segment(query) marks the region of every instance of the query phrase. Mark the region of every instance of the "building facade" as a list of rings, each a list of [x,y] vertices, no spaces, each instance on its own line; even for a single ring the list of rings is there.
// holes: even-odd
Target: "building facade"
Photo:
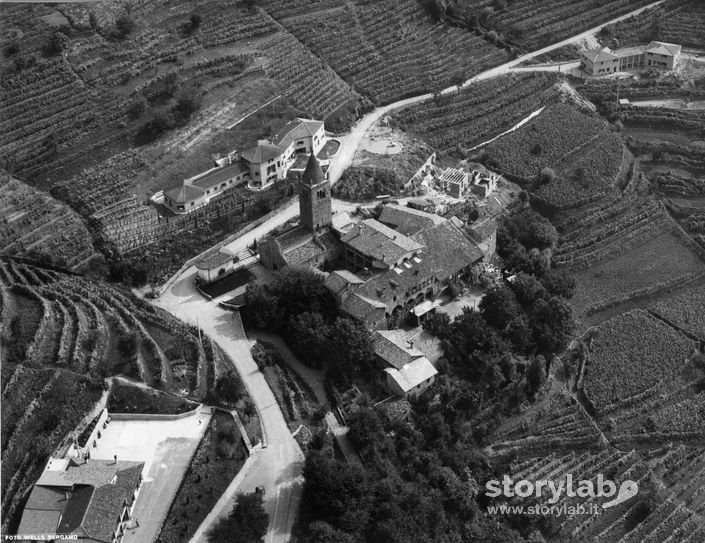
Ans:
[[[615,50],[605,47],[583,51],[581,61],[581,70],[592,76],[602,76],[626,71],[648,69],[656,69],[673,70],[681,55],[681,45],[653,41],[647,45],[623,48]]]

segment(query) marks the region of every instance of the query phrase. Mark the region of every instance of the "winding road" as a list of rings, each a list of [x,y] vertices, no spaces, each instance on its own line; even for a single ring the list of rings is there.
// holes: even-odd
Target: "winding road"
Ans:
[[[202,297],[194,287],[195,267],[190,267],[179,275],[155,303],[176,317],[191,324],[198,324],[232,359],[260,414],[266,435],[267,446],[250,458],[245,468],[198,530],[191,542],[206,542],[205,534],[210,525],[231,510],[234,492],[251,492],[258,486],[265,487],[265,506],[270,522],[265,542],[270,543],[283,543],[288,541],[301,498],[303,454],[290,432],[272,393],[250,354],[250,346],[237,313],[225,310]],[[409,106],[432,98],[433,94],[424,94],[380,107],[366,115],[352,127],[349,133],[341,138],[341,149],[331,161],[331,182],[336,182],[351,163],[367,131],[384,116]],[[593,35],[607,25],[623,20],[661,3],[661,0],[557,43],[525,55],[475,76],[464,83],[462,87],[508,73],[524,61]],[[267,233],[298,215],[298,206],[295,200],[256,228],[225,246],[224,250],[236,255]],[[334,210],[342,210],[351,205],[334,201]],[[441,94],[451,94],[459,91],[456,86],[443,90]]]

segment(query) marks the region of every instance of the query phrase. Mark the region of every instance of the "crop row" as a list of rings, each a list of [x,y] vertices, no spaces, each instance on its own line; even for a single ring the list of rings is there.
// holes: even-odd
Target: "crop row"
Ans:
[[[568,104],[559,104],[546,108],[540,115],[517,130],[488,145],[487,149],[488,157],[505,172],[525,178],[537,175],[543,168],[556,166],[569,153],[597,137],[604,129],[605,123],[599,118],[588,115]]]
[[[610,406],[646,392],[650,390],[661,382],[671,380],[679,374],[684,362],[692,352],[693,344],[686,337],[642,311],[634,311],[614,318],[600,326],[590,345],[590,353],[583,383],[584,392],[598,412],[603,412]]]

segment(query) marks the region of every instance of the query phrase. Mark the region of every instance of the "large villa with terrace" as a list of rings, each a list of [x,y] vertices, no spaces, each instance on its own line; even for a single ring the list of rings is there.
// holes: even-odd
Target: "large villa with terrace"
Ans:
[[[603,76],[620,72],[645,69],[654,69],[673,70],[680,57],[681,45],[653,41],[646,45],[622,48],[615,50],[605,47],[583,51],[581,61],[581,70],[592,76]]]
[[[186,214],[206,205],[213,199],[229,189],[246,183],[250,190],[264,190],[293,173],[303,173],[308,155],[315,154],[323,165],[327,165],[329,157],[325,148],[328,141],[322,121],[298,118],[291,121],[271,140],[260,140],[254,145],[240,152],[234,151],[224,158],[217,160],[214,167],[193,177],[184,180],[179,186],[156,193],[151,200],[162,204],[174,214]]]

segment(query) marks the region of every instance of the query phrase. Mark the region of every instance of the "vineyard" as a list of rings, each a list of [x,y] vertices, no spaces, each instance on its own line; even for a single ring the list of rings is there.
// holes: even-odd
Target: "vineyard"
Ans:
[[[273,0],[265,3],[265,9],[299,40],[330,66],[357,91],[371,99],[377,104],[385,104],[410,96],[443,89],[507,60],[507,53],[477,35],[433,20],[416,1],[386,0],[379,2],[325,2],[326,10],[314,11],[322,2],[284,2]]]
[[[206,336],[200,344],[196,330],[132,295],[103,284],[75,276],[3,259],[0,263],[2,377],[4,385],[2,423],[2,513],[6,523],[13,519],[19,503],[40,472],[47,457],[88,414],[104,392],[103,378],[120,373],[154,387],[198,401],[205,399],[230,405],[238,403],[245,393],[233,366]]]
[[[541,186],[534,193],[540,200],[555,209],[563,209],[579,207],[598,200],[608,195],[627,171],[632,158],[625,148],[619,135],[605,131],[596,139],[563,157],[555,166],[556,178]]]
[[[699,288],[691,289],[686,293],[679,294],[666,300],[659,301],[651,307],[652,311],[661,317],[676,325],[684,330],[693,334],[705,340],[705,286]]]
[[[558,100],[559,95],[555,78],[548,74],[512,74],[474,83],[456,94],[438,96],[432,100],[403,109],[393,117],[393,123],[404,130],[415,134],[424,139],[433,147],[440,150],[454,149],[458,147],[469,148],[482,143],[510,128],[535,111],[546,105]]]
[[[493,0],[473,0],[469,2],[452,0],[451,4],[457,6],[458,11],[468,19],[475,20],[479,28],[496,30],[500,41],[514,44],[525,50],[534,50],[559,41],[567,37],[574,35],[650,3],[648,0],[621,0],[605,2],[597,2],[590,0],[536,0],[529,2],[508,2],[505,9],[497,9],[498,3]]]
[[[72,269],[86,267],[98,254],[93,244],[91,235],[79,216],[74,211],[47,195],[12,177],[4,172],[0,172],[0,253],[33,257],[45,262]]]
[[[599,139],[605,139],[608,134],[605,130],[605,122],[598,117],[589,115],[568,104],[557,104],[547,108],[539,115],[515,131],[500,138],[486,147],[489,162],[496,165],[503,171],[519,178],[528,179],[538,175],[543,168],[557,166],[565,159]]]
[[[582,378],[581,387],[586,397],[596,412],[603,414],[629,402],[636,403],[658,393],[660,384],[674,382],[683,370],[689,357],[694,354],[695,343],[659,320],[642,311],[634,311],[612,319],[599,327],[588,339],[589,348]]]
[[[616,543],[661,543],[670,542],[696,543],[705,537],[705,502],[702,489],[705,484],[705,454],[701,448],[682,446],[670,448],[665,447],[653,452],[623,452],[611,447],[599,452],[587,452],[580,450],[566,454],[556,453],[512,461],[505,470],[514,481],[552,481],[555,487],[566,484],[568,473],[574,481],[590,480],[595,486],[598,474],[615,482],[617,487],[625,480],[635,481],[640,486],[637,496],[609,509],[601,510],[601,506],[607,498],[562,495],[556,506],[595,506],[602,511],[598,514],[580,514],[576,511],[554,517],[555,541],[588,541]],[[521,505],[550,505],[551,492],[543,492],[540,498],[533,496],[521,499]]]
[[[627,214],[618,221],[609,225],[610,232],[603,232],[609,237],[594,242],[594,246],[577,250],[577,254],[563,256],[574,261],[581,256],[585,267],[574,272],[577,285],[573,303],[579,314],[588,315],[623,303],[637,297],[651,295],[664,289],[702,276],[705,271],[702,250],[667,217],[660,205],[655,208],[641,208]],[[620,225],[624,225],[624,230],[619,232]],[[576,245],[581,245],[583,241],[576,241]]]
[[[654,40],[681,44],[686,47],[701,47],[705,40],[705,6],[696,0],[666,0],[663,4],[643,12],[637,16],[607,27],[607,30],[600,37],[604,45],[614,45],[616,38],[621,46],[636,45]]]
[[[133,2],[95,6],[39,5],[26,8],[4,4],[0,10],[8,31],[0,41],[11,65],[2,78],[4,105],[0,125],[0,166],[44,187],[81,171],[133,146],[140,131],[151,118],[171,115],[170,108],[181,92],[192,92],[203,111],[204,123],[190,128],[177,128],[177,132],[186,134],[183,144],[208,131],[211,124],[223,129],[276,95],[277,89],[308,115],[324,119],[348,104],[360,105],[360,98],[338,75],[263,11],[220,1],[201,1],[177,6],[162,0],[155,2]],[[41,49],[58,30],[45,21],[49,17],[65,18],[67,24],[59,28],[61,45],[58,55],[44,56]],[[121,40],[113,36],[116,19],[127,12],[135,27]],[[184,24],[194,12],[201,18],[197,31],[184,33]]]

